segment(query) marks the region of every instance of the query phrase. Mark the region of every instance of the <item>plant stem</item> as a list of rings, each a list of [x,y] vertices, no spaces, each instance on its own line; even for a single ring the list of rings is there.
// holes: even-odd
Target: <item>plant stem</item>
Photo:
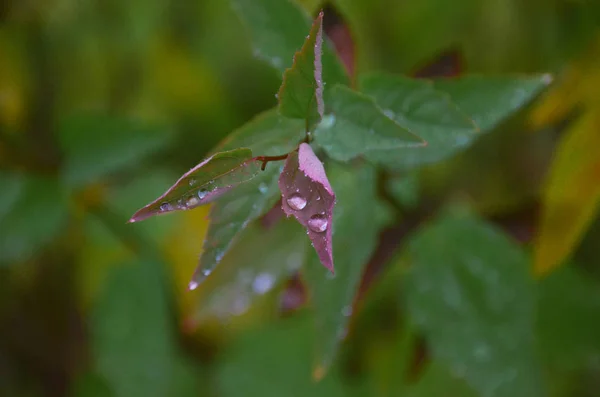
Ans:
[[[289,154],[290,153],[278,156],[259,156],[255,158],[257,160],[262,162],[261,170],[265,170],[266,165],[268,162],[275,161],[286,160]]]

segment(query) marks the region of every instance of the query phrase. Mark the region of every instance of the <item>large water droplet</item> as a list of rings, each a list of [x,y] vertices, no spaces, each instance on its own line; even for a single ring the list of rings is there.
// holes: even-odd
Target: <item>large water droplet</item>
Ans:
[[[309,228],[314,232],[321,233],[326,231],[328,226],[328,222],[326,217],[325,216],[320,214],[315,214],[317,215],[314,215],[309,219],[307,223]]]
[[[261,273],[253,280],[252,287],[255,293],[259,294],[263,294],[269,291],[273,286],[275,281],[275,277],[268,273]]]
[[[200,200],[198,197],[194,196],[190,196],[186,201],[186,207],[191,208],[197,206],[199,203],[200,205]]]
[[[198,282],[194,281],[190,281],[188,285],[188,289],[191,290],[195,290],[198,286],[199,285]]]
[[[202,200],[208,195],[209,191],[205,189],[200,189],[197,194],[200,201],[201,200]]]
[[[165,203],[167,202],[163,203],[162,203],[159,208],[160,208],[160,211],[168,211],[172,208],[171,207],[170,203]]]
[[[287,204],[294,210],[301,210],[305,208],[307,204],[307,200],[301,195],[297,193],[293,193],[290,197],[287,198]]]

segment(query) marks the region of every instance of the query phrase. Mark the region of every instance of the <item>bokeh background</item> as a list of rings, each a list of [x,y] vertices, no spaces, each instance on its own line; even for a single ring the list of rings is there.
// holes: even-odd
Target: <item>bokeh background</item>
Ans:
[[[312,383],[310,309],[298,280],[293,279],[271,288],[258,288],[251,305],[226,291],[227,280],[241,277],[239,271],[222,272],[204,292],[187,292],[207,228],[206,207],[127,225],[126,221],[135,210],[154,199],[228,134],[260,112],[273,107],[281,76],[254,57],[245,28],[226,0],[4,0],[0,5],[0,396],[265,396],[376,395],[377,384],[395,378],[394,361],[385,354],[401,345],[402,298],[384,282],[376,283],[372,296],[359,313],[334,369],[321,383]],[[559,137],[575,118],[600,111],[600,2],[589,0],[339,0],[333,5],[351,28],[356,48],[356,69],[410,74],[450,50],[460,55],[462,72],[490,74],[509,73],[552,73],[556,79],[549,91],[463,154],[411,177],[399,194],[417,209],[419,202],[463,200],[524,243],[533,238],[540,191]],[[544,311],[578,314],[576,319],[549,315],[548,325],[571,337],[546,364],[551,396],[600,396],[600,323],[575,323],[598,318],[600,306],[598,238],[600,224],[590,212],[590,229],[573,256],[579,272],[561,275],[547,300]],[[420,386],[410,396],[466,396],[475,394],[443,369],[428,370],[427,346],[417,343],[408,366],[407,383]],[[260,252],[261,230],[256,228],[256,239],[236,249],[232,256],[283,262],[294,260],[294,247]],[[398,246],[407,232],[400,227],[385,235],[387,246]],[[299,3],[313,14],[321,5],[318,0],[304,0]],[[598,118],[582,126],[600,134]],[[598,176],[581,182],[581,189],[600,183]],[[402,276],[402,272],[391,272],[387,280]]]

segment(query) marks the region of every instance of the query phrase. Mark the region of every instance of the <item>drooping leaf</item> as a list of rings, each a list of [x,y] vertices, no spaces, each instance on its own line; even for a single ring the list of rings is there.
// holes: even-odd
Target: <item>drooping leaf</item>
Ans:
[[[421,230],[410,244],[409,257],[412,266],[406,285],[409,310],[416,325],[423,331],[432,350],[433,357],[449,365],[452,371],[466,380],[472,388],[486,396],[520,396],[534,397],[543,395],[539,370],[534,347],[534,303],[531,283],[529,278],[527,258],[517,244],[507,239],[502,233],[469,215],[455,215],[444,216]]]
[[[252,150],[245,148],[241,148],[212,155],[183,175],[176,183],[157,199],[136,212],[131,218],[129,222],[137,222],[152,216],[180,210],[189,210],[213,201],[243,182],[249,181],[259,173],[262,164],[260,160],[252,157]]]
[[[347,168],[332,165],[329,169],[330,178],[337,195],[337,202],[333,222],[333,245],[338,270],[334,276],[325,273],[318,265],[316,255],[310,254],[307,266],[304,270],[311,295],[315,314],[317,339],[316,376],[323,375],[331,364],[346,333],[359,283],[364,267],[376,246],[381,228],[386,217],[377,200],[375,184],[377,179],[373,168],[367,165],[356,168]]]
[[[68,210],[66,194],[55,179],[18,174],[0,173],[0,183],[2,187],[0,215],[0,265],[6,265],[26,261],[34,256],[49,243],[60,236],[68,217]]]
[[[107,115],[79,114],[65,119],[59,127],[59,138],[62,149],[65,155],[65,162],[63,170],[63,178],[68,185],[76,187],[91,183],[125,167],[134,165],[148,155],[157,151],[171,140],[172,134],[166,129],[159,126],[146,125],[136,121]]]
[[[334,271],[332,244],[332,232],[333,210],[335,202],[335,194],[327,178],[323,165],[314,153],[309,144],[301,143],[298,151],[290,153],[279,179],[279,186],[282,196],[282,207],[287,216],[294,216],[307,230],[308,235],[323,265],[332,272]]]
[[[260,114],[232,133],[216,147],[214,153],[221,151],[228,151],[242,147],[251,149],[254,154],[260,156],[275,156],[282,155],[291,151],[296,148],[305,135],[305,122],[302,120],[286,118],[280,115],[277,108],[273,108]]]
[[[283,75],[283,81],[278,93],[279,109],[280,114],[286,117],[305,120],[307,130],[312,131],[314,125],[321,121],[324,112],[323,93],[322,67],[323,23],[323,11],[315,20],[308,36],[302,47],[294,56],[292,67],[286,70]]]
[[[427,141],[427,146],[418,150],[407,150],[398,155],[397,151],[390,150],[386,153],[382,151],[379,155],[386,165],[401,168],[407,168],[441,161],[467,146],[476,136],[477,128],[472,120],[467,116],[452,102],[447,94],[436,90],[430,81],[380,73],[365,75],[361,80],[361,88],[364,93],[374,98],[378,106],[383,109],[384,113],[398,124]]]
[[[213,316],[226,319],[232,315],[241,314],[249,308],[253,302],[274,288],[282,281],[286,279],[302,265],[306,250],[307,241],[301,227],[294,222],[283,219],[266,232],[257,225],[248,227],[241,235],[239,240],[225,256],[220,264],[213,273],[198,289],[200,303],[197,312],[197,319]]]
[[[374,162],[378,162],[381,154],[391,150],[407,149],[408,148],[417,150],[426,145],[426,142],[385,115],[382,109],[378,107],[372,98],[343,86],[338,85],[332,88],[326,96],[326,102],[330,113],[325,116],[317,128],[315,134],[315,142],[322,147],[333,158],[340,161],[348,161],[361,155]],[[403,151],[398,151],[398,156],[402,156]]]
[[[534,248],[534,269],[536,274],[542,275],[556,268],[568,257],[577,245],[594,218],[600,205],[600,158],[592,148],[600,147],[600,117],[594,112],[588,112],[571,127],[563,136],[554,156],[542,200],[542,214]]]
[[[277,164],[267,164],[266,169],[258,174],[254,179],[239,186],[233,194],[225,196],[213,204],[209,214],[210,224],[203,245],[203,251],[197,268],[189,285],[189,289],[195,289],[213,270],[238,238],[240,232],[246,228],[251,222],[264,214],[277,203],[278,197],[277,179],[282,168]]]
[[[233,8],[248,29],[256,57],[267,62],[275,69],[283,74],[292,62],[294,54],[302,45],[303,39],[311,26],[311,18],[292,0],[230,0]],[[326,42],[323,48],[323,79],[329,86],[337,83],[348,84],[348,77],[327,40]]]
[[[338,368],[320,382],[314,382],[310,375],[311,349],[313,342],[312,319],[305,311],[294,316],[243,334],[228,347],[217,364],[216,375],[217,387],[222,397],[288,397],[303,396],[326,397],[347,397],[368,395],[362,382],[358,381],[349,385],[344,383]]]
[[[551,83],[552,78],[549,74],[528,76],[483,76],[473,75],[452,79],[441,79],[433,81],[435,89],[445,92],[450,95],[451,100],[476,123],[482,132],[490,131],[502,121],[527,104],[544,88]]]

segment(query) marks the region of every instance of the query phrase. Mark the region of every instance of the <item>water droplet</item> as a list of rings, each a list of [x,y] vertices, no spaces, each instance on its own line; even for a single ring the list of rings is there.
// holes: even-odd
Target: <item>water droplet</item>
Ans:
[[[385,109],[383,112],[388,118],[393,119],[395,118],[395,114],[392,110],[388,109]]]
[[[188,288],[191,292],[191,290],[195,290],[198,286],[199,285],[198,282],[194,281],[190,281],[188,285]]]
[[[165,203],[167,202],[160,204],[160,211],[168,211],[172,208],[171,207],[170,203]]]
[[[324,115],[318,127],[321,128],[327,129],[332,128],[336,121],[335,115],[334,114]]]
[[[185,205],[187,206],[185,207],[191,208],[196,206],[200,204],[200,200],[196,196],[192,196],[187,199]]]
[[[262,182],[261,182],[258,187],[260,193],[265,194],[268,192],[268,187],[266,183]]]
[[[202,273],[204,277],[208,277],[211,273],[211,270],[207,269],[203,269],[205,270],[202,270]]]
[[[319,233],[325,232],[326,231],[328,226],[328,222],[325,216],[321,214],[317,214],[315,215],[314,215],[309,219],[307,223],[309,228],[313,231]]]
[[[231,313],[234,315],[241,315],[245,313],[248,309],[250,304],[248,297],[244,295],[242,295],[235,299],[231,308]]]
[[[259,294],[263,294],[269,291],[273,286],[275,281],[275,277],[268,273],[261,273],[253,280],[252,287],[255,293]]]
[[[224,251],[220,250],[218,251],[217,251],[215,256],[215,260],[217,263],[221,261],[224,255]]]
[[[196,179],[192,178],[189,180],[189,185],[192,186],[196,183]]]
[[[293,210],[297,210],[297,211],[301,210],[305,208],[307,204],[307,200],[301,195],[297,193],[295,193],[286,199],[287,203]]]
[[[351,305],[348,305],[344,307],[341,312],[343,316],[348,317],[352,315],[353,311],[353,309]]]
[[[202,200],[208,195],[209,191],[205,189],[200,189],[197,194],[200,201],[201,200]]]

